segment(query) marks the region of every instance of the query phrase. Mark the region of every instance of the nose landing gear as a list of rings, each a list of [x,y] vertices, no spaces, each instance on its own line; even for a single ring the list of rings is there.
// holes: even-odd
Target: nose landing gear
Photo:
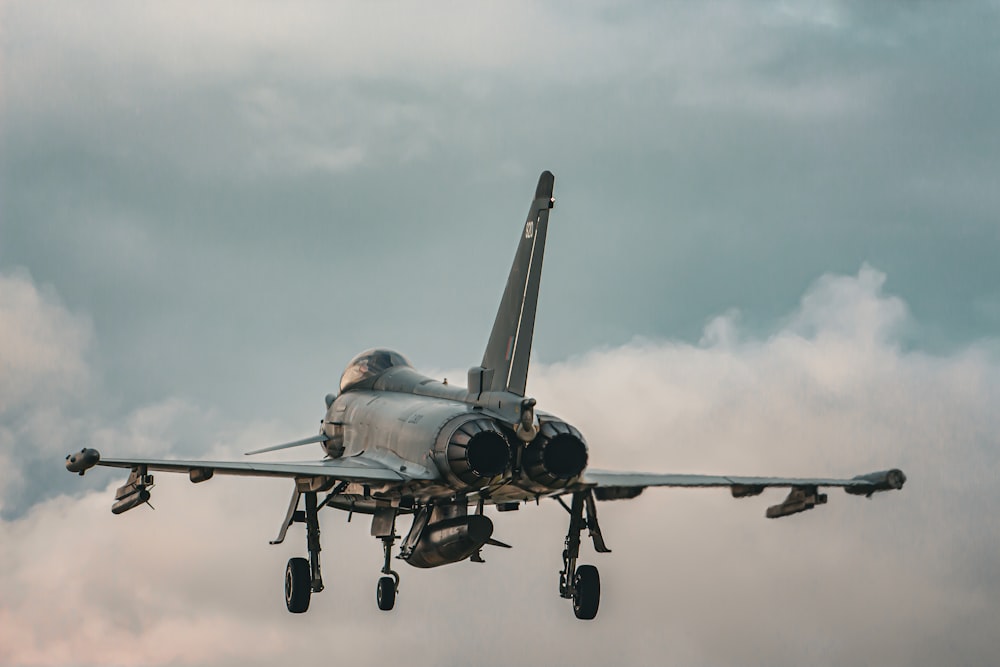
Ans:
[[[379,610],[388,611],[393,609],[396,595],[396,590],[397,584],[395,578],[388,576],[383,576],[378,581],[376,593],[376,599]]]
[[[398,537],[395,533],[395,521],[397,510],[391,507],[377,508],[373,517],[371,533],[382,541],[384,552],[384,559],[381,571],[384,576],[379,578],[376,590],[376,600],[378,608],[383,611],[388,611],[393,609],[397,592],[399,587],[399,575],[391,569],[391,555],[393,544]]]
[[[376,599],[379,610],[388,611],[393,609],[395,600],[399,585],[399,575],[390,568],[391,549],[396,535],[386,537],[382,537],[384,552],[384,563],[381,571],[383,575],[378,581],[376,593]]]

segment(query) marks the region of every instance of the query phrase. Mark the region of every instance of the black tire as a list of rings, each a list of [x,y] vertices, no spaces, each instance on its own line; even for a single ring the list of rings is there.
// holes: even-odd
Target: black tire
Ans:
[[[591,620],[595,618],[598,612],[600,597],[600,579],[597,567],[590,565],[582,565],[577,568],[575,575],[575,593],[573,599],[573,607],[576,618],[584,620]]]
[[[384,611],[393,610],[396,594],[396,588],[395,581],[392,577],[384,576],[379,579],[377,587],[376,597],[378,608]]]
[[[288,611],[292,613],[305,613],[308,609],[312,592],[310,567],[308,559],[303,558],[290,558],[287,564],[285,575],[285,600]]]

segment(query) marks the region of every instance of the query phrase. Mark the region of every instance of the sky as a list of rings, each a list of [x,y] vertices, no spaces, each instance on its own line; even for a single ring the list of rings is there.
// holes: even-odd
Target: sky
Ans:
[[[1000,412],[1000,115],[1000,6],[996,2],[942,3],[747,2],[218,3],[0,2],[0,665],[265,665],[281,660],[405,661],[415,665],[505,664],[896,665],[1000,663],[1000,521]],[[109,511],[120,470],[68,475],[62,457],[86,445],[115,456],[223,457],[312,434],[349,358],[372,345],[398,349],[425,373],[459,382],[479,362],[537,177],[546,168],[557,177],[528,388],[542,408],[576,424],[587,437],[593,466],[612,469],[757,475],[847,475],[900,466],[909,476],[904,490],[866,500],[831,490],[829,504],[776,522],[762,516],[780,492],[736,501],[721,491],[660,490],[598,506],[612,555],[596,554],[585,542],[582,560],[600,566],[604,596],[597,621],[581,624],[556,592],[566,514],[552,502],[493,517],[497,536],[515,549],[487,551],[485,565],[464,563],[426,572],[405,568],[395,611],[381,614],[373,601],[382,549],[363,520],[323,513],[325,590],[304,617],[287,614],[281,597],[284,562],[304,552],[304,534],[270,547],[291,490],[284,480],[217,479],[194,487],[182,476],[158,475],[153,504],[115,518]]]

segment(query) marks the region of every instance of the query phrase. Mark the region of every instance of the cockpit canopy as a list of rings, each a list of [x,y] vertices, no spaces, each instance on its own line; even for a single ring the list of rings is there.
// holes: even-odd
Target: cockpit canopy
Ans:
[[[394,351],[383,349],[370,349],[359,354],[349,363],[342,376],[340,384],[341,393],[366,384],[370,387],[374,380],[385,371],[396,366],[412,367],[409,361],[402,355]]]

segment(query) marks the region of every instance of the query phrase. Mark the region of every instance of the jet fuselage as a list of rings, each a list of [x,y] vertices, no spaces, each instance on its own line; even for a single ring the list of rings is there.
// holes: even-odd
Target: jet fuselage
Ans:
[[[582,474],[586,464],[586,446],[579,431],[551,414],[538,413],[539,431],[530,443],[523,442],[508,418],[476,402],[465,387],[455,387],[422,375],[406,365],[388,368],[357,386],[351,386],[329,403],[322,431],[329,439],[322,445],[332,459],[363,456],[405,473],[411,479],[403,493],[419,504],[450,496],[481,497],[496,501],[523,499],[527,489],[541,496],[563,487]],[[378,502],[381,489],[371,483],[366,490],[355,484],[342,495],[351,498],[360,512]],[[397,484],[393,497],[400,498]]]

